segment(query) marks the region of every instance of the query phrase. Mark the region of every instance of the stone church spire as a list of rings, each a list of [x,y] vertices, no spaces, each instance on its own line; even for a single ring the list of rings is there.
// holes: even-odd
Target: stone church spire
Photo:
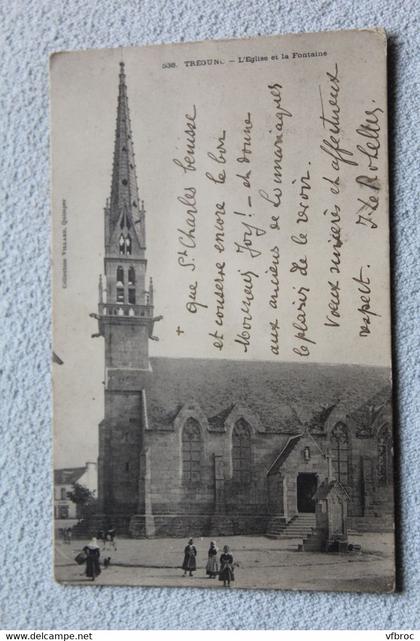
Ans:
[[[98,313],[90,315],[98,320],[98,332],[92,336],[104,338],[104,418],[99,427],[98,496],[100,509],[106,517],[116,523],[128,523],[133,515],[147,511],[148,463],[145,436],[147,425],[147,392],[152,382],[152,369],[149,357],[149,340],[159,340],[153,335],[154,325],[162,316],[154,316],[153,295],[153,283],[147,291],[147,262],[145,242],[145,204],[139,198],[127,94],[125,68],[121,61],[119,75],[118,102],[112,172],[111,194],[106,203],[105,219],[104,273],[99,282]]]
[[[99,281],[99,307],[98,314],[92,316],[99,318],[99,335],[108,336],[114,347],[106,341],[105,356],[112,355],[114,369],[127,368],[150,371],[150,364],[148,358],[148,339],[157,340],[153,333],[154,323],[162,317],[154,317],[153,302],[153,285],[147,290],[146,284],[147,272],[147,264],[145,240],[145,214],[144,201],[139,199],[132,135],[127,94],[126,77],[124,63],[120,62],[118,93],[118,101],[112,170],[111,195],[107,200],[104,212],[105,231],[104,264],[104,278]],[[122,347],[120,356],[126,355],[117,362],[117,344]],[[128,343],[133,340],[136,333],[136,342],[132,350],[127,348]]]
[[[145,249],[144,211],[140,211],[140,205],[135,162],[135,158],[128,101],[125,68],[124,63],[120,61],[119,90],[114,148],[112,178],[110,198],[106,206],[107,221],[106,236],[107,244],[110,243],[119,222],[123,226],[133,226],[140,248]]]

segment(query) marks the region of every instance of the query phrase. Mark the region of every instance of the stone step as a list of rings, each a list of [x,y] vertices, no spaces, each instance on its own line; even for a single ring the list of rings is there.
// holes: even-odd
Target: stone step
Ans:
[[[289,532],[303,532],[306,530],[312,530],[313,527],[315,527],[315,523],[312,525],[290,525],[289,527],[283,528]]]
[[[312,527],[311,529],[293,530],[285,530],[281,532],[275,532],[271,531],[268,533],[274,536],[280,537],[288,535],[295,537],[302,538],[308,535],[312,532]]]
[[[311,513],[305,513],[303,514],[299,514],[294,517],[286,524],[284,523],[283,519],[272,519],[267,530],[267,535],[269,538],[282,539],[302,539],[305,537],[310,535],[316,524],[315,514]]]
[[[295,523],[287,525],[275,526],[268,527],[269,532],[270,531],[282,531],[287,529],[298,530],[309,530],[313,527],[315,527],[316,523],[314,522],[312,523],[303,524],[299,523]]]
[[[305,525],[307,524],[311,524],[316,522],[316,520],[315,518],[311,519],[300,519],[300,518],[293,521],[291,522],[294,522],[301,523]]]
[[[286,541],[290,539],[296,540],[296,539],[300,541],[304,539],[305,537],[304,535],[300,534],[266,534],[265,536],[269,539],[274,539],[277,541]]]

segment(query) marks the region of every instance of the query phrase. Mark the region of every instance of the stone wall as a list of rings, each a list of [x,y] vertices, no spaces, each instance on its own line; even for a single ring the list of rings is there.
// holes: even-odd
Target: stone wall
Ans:
[[[101,425],[100,430],[99,466],[100,470],[99,477],[102,487],[104,500],[102,508],[108,513],[123,512],[129,514],[135,513],[138,508],[138,495],[140,468],[140,454],[142,447],[142,417],[143,409],[141,392],[112,392],[106,389],[105,396],[105,414],[107,418]]]
[[[140,324],[138,319],[130,319],[124,316],[108,319],[104,326],[105,350],[105,365],[107,368],[130,369],[140,369],[148,370],[150,366],[148,354],[148,328],[146,324]]]
[[[325,425],[313,434],[299,432],[301,425],[289,425],[289,432],[268,431],[245,405],[235,404],[217,419],[208,419],[195,401],[188,402],[171,414],[160,414],[158,426],[147,422],[147,390],[115,391],[107,389],[105,393],[105,414],[107,418],[100,426],[99,483],[109,503],[102,508],[119,520],[133,536],[187,536],[256,533],[264,533],[271,517],[283,517],[287,521],[298,513],[297,480],[300,474],[316,474],[318,486],[329,474],[327,454],[332,449],[331,432],[338,423],[345,424],[348,434],[348,482],[345,486],[350,496],[349,515],[357,526],[363,517],[376,516],[386,511],[389,501],[378,501],[377,456],[378,447],[375,427],[362,431],[347,417],[336,411],[330,415]],[[198,428],[200,443],[196,451],[198,466],[194,478],[188,479],[183,471],[183,429],[191,419]],[[245,478],[240,477],[233,464],[233,431],[238,422],[245,426],[250,435],[250,450]]]
[[[215,456],[223,462],[223,478],[218,479],[219,502],[222,502],[226,514],[268,514],[267,470],[273,459],[282,449],[287,439],[286,435],[252,433],[251,442],[252,457],[249,481],[245,483],[234,479],[231,458],[231,433],[202,430],[202,451],[200,464],[201,476],[199,482],[193,483],[187,481],[183,478],[182,459],[182,425],[178,429],[156,432],[152,429],[145,434],[145,443],[150,452],[151,482],[151,500],[153,513],[160,514],[167,512],[203,514],[212,514],[216,506],[215,475]]]
[[[154,515],[154,536],[161,537],[202,537],[230,536],[248,534],[262,535],[266,533],[269,520],[268,515],[246,515],[231,517],[226,514],[197,515],[179,514]],[[129,527],[129,534],[134,537],[147,537],[145,526],[146,515],[134,515],[131,519]]]

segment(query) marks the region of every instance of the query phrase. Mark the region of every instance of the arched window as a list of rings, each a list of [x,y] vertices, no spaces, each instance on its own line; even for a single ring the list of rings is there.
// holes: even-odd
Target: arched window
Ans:
[[[124,271],[122,267],[120,265],[117,269],[117,277],[116,275],[117,281],[117,286],[123,286],[124,284]]]
[[[182,432],[182,460],[183,480],[188,483],[199,483],[201,480],[201,451],[202,447],[201,442],[201,431],[198,423],[194,418],[189,418],[184,425]]]
[[[389,485],[392,481],[393,468],[392,457],[392,439],[391,432],[388,425],[386,424],[381,427],[378,433],[377,446],[377,469],[378,483],[381,485]]]
[[[136,280],[135,277],[135,271],[133,267],[131,266],[128,271],[128,285],[130,286],[135,285]]]
[[[125,240],[125,251],[126,255],[131,255],[132,251],[131,252],[132,248],[131,236],[128,234]]]
[[[331,435],[332,466],[336,476],[336,479],[340,481],[343,485],[349,485],[349,440],[347,427],[342,423],[337,423],[333,429]]]
[[[125,253],[125,240],[123,235],[121,233],[119,241],[119,251],[120,255],[124,255]]]
[[[233,480],[243,483],[249,483],[251,479],[251,436],[250,427],[244,419],[239,419],[234,426],[232,434],[232,464]]]
[[[116,299],[118,303],[124,303],[125,298],[124,295],[124,288],[122,287],[117,287],[116,290]]]

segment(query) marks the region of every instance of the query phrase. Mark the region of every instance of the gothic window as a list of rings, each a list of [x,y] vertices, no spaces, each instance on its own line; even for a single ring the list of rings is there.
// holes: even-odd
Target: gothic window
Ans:
[[[342,423],[337,423],[333,429],[331,435],[332,466],[337,479],[345,486],[349,484],[349,440],[347,427]]]
[[[118,303],[124,303],[124,288],[120,287],[117,287],[116,292],[116,299]]]
[[[130,286],[135,285],[135,271],[133,267],[129,267],[128,274],[128,285]]]
[[[125,253],[125,240],[123,235],[121,234],[119,241],[119,251],[120,255],[124,255]]]
[[[182,432],[182,458],[183,480],[188,483],[199,483],[201,480],[201,450],[202,448],[200,428],[198,423],[194,418],[189,418],[184,425]]]
[[[126,255],[131,255],[132,244],[131,240],[131,236],[128,234],[125,240],[125,251]]]
[[[134,305],[136,304],[136,293],[134,288],[129,288],[128,291],[128,303]]]
[[[383,425],[378,434],[378,439],[377,446],[378,450],[377,457],[377,467],[378,483],[381,485],[389,485],[392,481],[392,474],[393,470],[392,457],[392,440],[390,431],[388,425]]]
[[[124,271],[122,267],[120,265],[117,269],[117,286],[119,286],[123,287],[124,283]]]
[[[249,426],[244,419],[239,419],[235,425],[232,434],[232,462],[233,480],[243,483],[249,483],[251,479],[251,435]]]

